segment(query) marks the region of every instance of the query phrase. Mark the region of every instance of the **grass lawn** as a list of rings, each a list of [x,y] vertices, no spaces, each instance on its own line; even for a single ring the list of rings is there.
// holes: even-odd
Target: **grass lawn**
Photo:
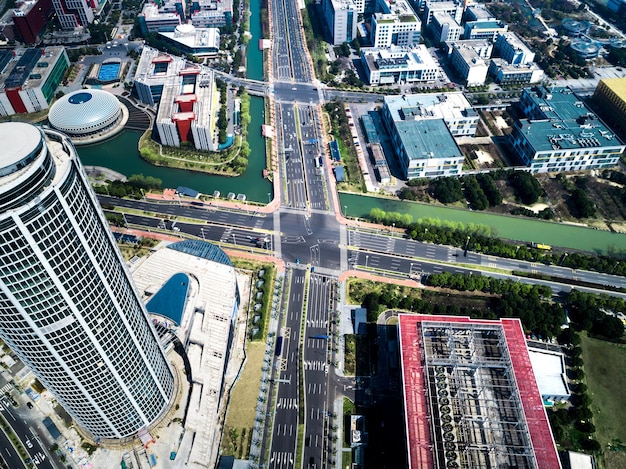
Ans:
[[[592,398],[591,408],[594,414],[593,420],[596,428],[596,438],[602,446],[606,469],[616,469],[626,467],[626,453],[623,446],[626,441],[626,400],[623,396],[626,388],[626,346],[593,339],[581,334],[585,375],[590,397]],[[609,450],[607,444],[622,444],[622,450],[618,452]]]
[[[222,442],[222,454],[227,455],[233,455],[238,458],[247,458],[254,424],[255,411],[259,394],[259,386],[265,348],[265,342],[248,342],[247,353],[247,361],[239,379],[233,389],[228,409]]]
[[[356,336],[353,334],[345,334],[344,337],[345,350],[344,351],[344,371],[346,375],[350,376],[354,376],[356,372]]]

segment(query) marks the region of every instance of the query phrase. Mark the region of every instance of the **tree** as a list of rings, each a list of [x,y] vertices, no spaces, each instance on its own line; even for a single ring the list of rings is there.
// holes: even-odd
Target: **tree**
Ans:
[[[587,196],[586,191],[578,187],[571,193],[570,199],[571,203],[574,214],[577,218],[588,218],[594,216],[596,210],[594,205]]]
[[[560,344],[579,345],[581,341],[579,334],[575,330],[569,327],[562,330],[558,337],[558,341]]]
[[[502,196],[491,175],[492,174],[479,174],[475,176],[478,183],[479,183],[482,190],[487,198],[489,205],[493,207],[502,204]]]
[[[340,46],[336,47],[335,50],[337,54],[338,55],[342,57],[349,57],[351,52],[350,46],[347,42],[343,42]]]
[[[485,94],[480,94],[476,99],[476,103],[480,105],[485,105],[489,104],[490,100],[488,96]]]
[[[402,200],[416,200],[416,196],[414,192],[408,187],[403,187],[398,194],[398,197]]]
[[[513,188],[517,197],[523,204],[528,205],[535,203],[542,194],[543,191],[539,183],[533,175],[524,171],[515,171],[509,176],[508,181]]]
[[[584,438],[586,437],[581,437],[580,442],[581,447],[585,450],[592,451],[596,452],[601,450],[602,447],[598,441],[594,439]]]
[[[483,210],[489,207],[489,203],[487,198],[477,181],[476,177],[472,176],[463,176],[464,191],[465,197],[469,203],[471,208],[475,210]]]
[[[442,203],[446,204],[456,202],[464,198],[460,181],[454,177],[441,177],[435,179],[429,184],[429,188],[434,198],[435,198]]]
[[[591,329],[593,334],[605,337],[610,340],[620,340],[624,333],[624,326],[619,318],[610,315],[604,314],[599,320],[595,321]]]

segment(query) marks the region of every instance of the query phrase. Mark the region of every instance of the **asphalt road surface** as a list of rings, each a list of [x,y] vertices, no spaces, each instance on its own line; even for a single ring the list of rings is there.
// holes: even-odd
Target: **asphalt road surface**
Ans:
[[[270,453],[268,463],[269,469],[291,469],[295,467],[296,448],[298,435],[299,413],[300,406],[298,393],[299,387],[299,348],[301,319],[304,302],[305,291],[306,269],[291,269],[290,274],[288,300],[284,324],[278,332],[277,342],[282,342],[282,346],[276,350],[275,365],[278,371],[275,383],[277,387],[274,420],[271,437]]]

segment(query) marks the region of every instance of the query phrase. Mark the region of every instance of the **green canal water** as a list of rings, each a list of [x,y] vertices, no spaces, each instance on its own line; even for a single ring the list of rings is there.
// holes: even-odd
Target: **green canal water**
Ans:
[[[255,80],[263,80],[264,76],[263,63],[263,51],[259,50],[258,44],[262,33],[260,17],[261,3],[260,1],[252,1],[250,4],[250,13],[249,24],[251,37],[246,48],[246,72],[247,78]]]
[[[264,100],[259,97],[251,97],[251,122],[247,139],[252,150],[246,172],[241,177],[231,178],[149,165],[138,156],[137,145],[141,133],[128,131],[107,142],[89,147],[79,147],[79,153],[83,164],[105,166],[129,176],[133,174],[144,174],[162,179],[164,187],[188,186],[208,195],[217,189],[224,195],[230,192],[246,194],[248,200],[267,204],[269,194],[273,193],[272,184],[261,176],[266,163],[265,144],[260,128],[264,122]],[[340,193],[340,204],[347,207],[347,214],[351,217],[366,218],[372,208],[411,214],[414,220],[429,217],[447,220],[488,225],[496,230],[499,237],[527,242],[535,242],[600,253],[615,251],[626,251],[626,235],[524,218],[517,218],[415,203],[344,193]],[[250,2],[250,30],[252,36],[246,50],[247,78],[263,80],[263,52],[258,49],[258,41],[261,37],[260,2]]]
[[[251,121],[248,131],[248,141],[251,151],[246,171],[240,177],[226,177],[163,167],[154,166],[141,159],[138,152],[138,143],[141,133],[132,131],[125,131],[113,139],[100,144],[86,147],[77,147],[83,165],[95,165],[107,167],[126,175],[141,174],[152,176],[161,179],[164,187],[186,186],[205,194],[211,194],[217,190],[224,196],[229,192],[245,194],[248,200],[266,204],[273,194],[273,187],[270,181],[263,178],[262,173],[266,166],[266,152],[265,141],[261,134],[261,127],[264,122],[264,99],[260,97],[251,97],[250,111]],[[258,40],[261,36],[260,11],[260,2],[251,2],[250,26],[252,38],[247,49],[247,74],[249,78],[263,80],[263,53],[258,48]]]
[[[599,253],[607,253],[611,251],[626,251],[626,235],[576,226],[523,218],[512,217],[424,204],[344,193],[340,193],[340,201],[342,209],[346,210],[349,217],[366,218],[372,208],[379,208],[387,212],[410,213],[415,221],[421,218],[435,218],[466,223],[482,224],[494,228],[498,237],[526,242],[534,242]]]
[[[272,184],[261,175],[266,166],[265,141],[261,134],[261,127],[264,121],[264,99],[259,97],[251,97],[251,121],[248,133],[248,140],[251,150],[246,171],[240,177],[227,177],[163,167],[154,166],[141,159],[138,152],[138,143],[141,133],[132,131],[125,131],[113,139],[97,145],[77,148],[83,165],[97,165],[107,167],[128,176],[135,174],[142,174],[152,176],[161,179],[164,187],[175,188],[179,186],[186,186],[205,194],[212,194],[216,189],[224,196],[229,192],[246,194],[247,200],[263,203],[268,203],[268,193],[273,193]]]

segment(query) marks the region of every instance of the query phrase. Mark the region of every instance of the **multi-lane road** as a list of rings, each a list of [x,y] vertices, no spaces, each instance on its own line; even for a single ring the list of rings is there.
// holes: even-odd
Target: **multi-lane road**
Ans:
[[[43,469],[54,469],[62,466],[58,460],[54,463],[48,458],[49,454],[44,447],[44,443],[39,435],[27,421],[26,410],[14,408],[7,398],[3,396],[0,399],[0,412],[11,428],[14,433],[20,441],[28,455],[26,464],[22,460],[15,448],[4,432],[0,429],[0,460],[4,460],[10,469],[17,469],[37,467]]]
[[[161,204],[101,197],[101,202],[135,210],[125,215],[127,223],[149,229],[196,237],[238,250],[250,250],[280,257],[288,265],[285,279],[286,305],[279,315],[274,363],[274,370],[267,410],[271,418],[264,436],[263,450],[257,466],[275,469],[325,469],[341,459],[333,445],[337,435],[332,434],[341,422],[336,420],[335,403],[343,395],[354,397],[356,390],[352,379],[336,375],[333,338],[337,331],[331,318],[337,309],[336,279],[340,272],[350,269],[363,270],[389,276],[418,278],[425,273],[448,272],[481,274],[486,270],[502,272],[489,275],[511,278],[510,272],[515,271],[561,278],[562,282],[536,280],[520,277],[519,282],[548,285],[556,292],[570,290],[567,279],[574,279],[592,284],[626,287],[626,278],[487,256],[451,247],[422,243],[405,238],[397,233],[343,226],[337,219],[330,191],[332,174],[326,161],[320,104],[333,98],[354,100],[372,103],[381,100],[381,95],[332,90],[315,82],[301,27],[299,3],[294,0],[279,0],[270,4],[272,38],[270,83],[246,81],[253,92],[273,95],[276,136],[278,148],[278,196],[281,203],[278,212],[268,216],[241,204],[238,209],[199,208],[181,204]],[[391,376],[380,382],[365,382],[369,386],[398,386],[397,377]],[[196,224],[181,219],[198,219]],[[391,331],[383,330],[381,337]],[[227,78],[236,84],[238,79]]]

